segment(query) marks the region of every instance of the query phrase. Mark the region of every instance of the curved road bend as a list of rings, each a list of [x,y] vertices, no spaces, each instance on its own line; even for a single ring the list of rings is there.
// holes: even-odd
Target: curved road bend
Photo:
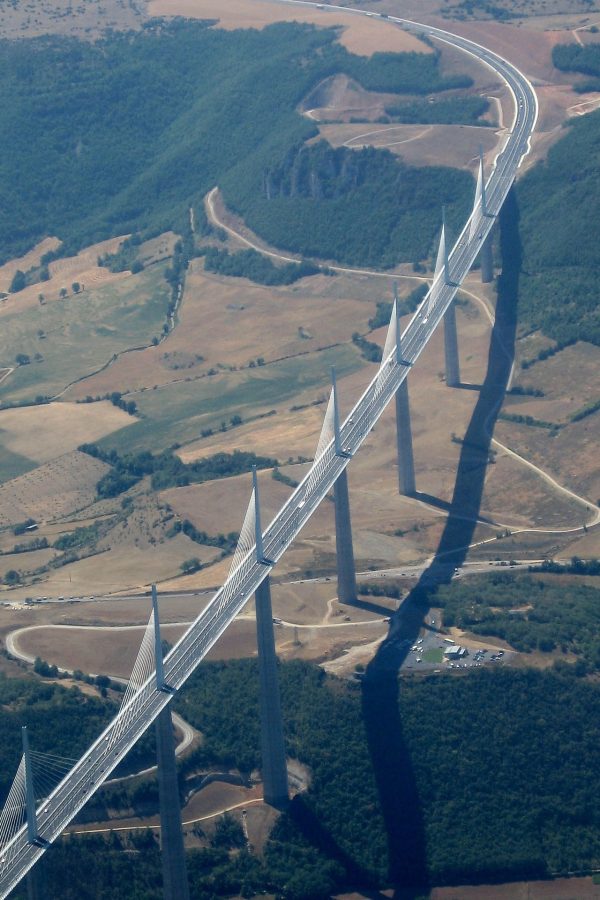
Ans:
[[[486,186],[489,216],[483,216],[480,208],[475,208],[449,255],[452,284],[438,277],[402,335],[402,364],[396,361],[395,347],[340,428],[345,455],[337,457],[332,441],[314,462],[312,468],[263,533],[264,559],[258,560],[253,546],[206,607],[164,659],[165,682],[174,690],[181,687],[262,582],[322,501],[389,403],[428,342],[476,258],[511,187],[522,158],[526,154],[537,117],[537,99],[529,80],[506,60],[479,45],[443,30],[390,16],[389,21],[461,49],[498,73],[507,84],[516,102],[512,129],[504,148],[499,152]],[[0,851],[0,898],[6,897],[110,774],[170,700],[171,694],[156,689],[156,679],[153,673],[55,789],[37,808],[38,841],[29,843],[25,825]],[[348,10],[354,14],[366,14],[358,10]]]

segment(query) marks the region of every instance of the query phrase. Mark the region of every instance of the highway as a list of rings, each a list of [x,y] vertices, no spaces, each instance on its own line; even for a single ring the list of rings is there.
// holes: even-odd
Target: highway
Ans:
[[[445,282],[443,271],[435,278],[429,292],[402,335],[402,363],[397,362],[395,348],[382,362],[379,370],[340,428],[345,456],[336,455],[333,440],[315,460],[309,472],[263,532],[264,558],[260,562],[253,546],[214,597],[164,659],[165,683],[174,691],[182,686],[246,603],[307,522],[372,429],[427,344],[475,260],[510,189],[523,156],[527,153],[538,112],[536,94],[526,77],[505,60],[485,48],[449,32],[389,16],[385,20],[460,49],[478,59],[505,79],[514,99],[514,121],[506,143],[498,155],[486,185],[488,216],[477,205],[449,255],[451,284]],[[171,691],[159,691],[153,674],[117,715],[46,800],[37,807],[38,842],[29,843],[25,825],[0,851],[0,898],[6,897],[51,843],[55,840],[110,774],[171,699]],[[335,7],[359,15],[365,12]]]

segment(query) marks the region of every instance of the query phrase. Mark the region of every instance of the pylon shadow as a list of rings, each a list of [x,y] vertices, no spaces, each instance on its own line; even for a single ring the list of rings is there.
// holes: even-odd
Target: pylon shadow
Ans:
[[[399,695],[403,684],[397,675],[421,628],[430,606],[430,598],[439,584],[449,582],[456,568],[461,566],[468,552],[480,514],[492,434],[509,380],[514,356],[521,254],[518,208],[515,193],[511,191],[499,216],[502,270],[499,276],[495,322],[491,337],[486,375],[462,443],[454,489],[445,526],[434,558],[398,611],[393,616],[389,634],[369,666],[362,684],[363,713],[387,836],[390,880],[397,886],[396,900],[411,894],[411,888],[428,887],[430,880],[427,863],[426,825],[399,708]]]

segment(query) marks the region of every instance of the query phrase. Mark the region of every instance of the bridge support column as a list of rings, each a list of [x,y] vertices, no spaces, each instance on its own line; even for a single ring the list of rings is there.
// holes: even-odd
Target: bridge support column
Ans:
[[[351,603],[357,599],[355,569],[348,486],[347,472],[345,468],[334,483],[334,497],[336,540],[337,570],[338,600],[343,603]]]
[[[175,746],[170,705],[167,705],[156,718],[156,735],[160,815],[161,830],[160,834],[163,881],[163,893],[165,900],[189,900],[189,888],[187,874],[176,766]]]
[[[255,597],[259,670],[262,767],[265,803],[280,809],[288,804],[288,783],[276,653],[274,636],[270,584],[270,577],[267,576],[256,591]]]
[[[483,244],[480,253],[481,280],[484,284],[492,282],[494,277],[493,252],[492,242],[493,240],[493,232],[490,232]]]
[[[410,496],[415,493],[416,488],[412,439],[412,433],[407,378],[401,384],[395,396],[396,412],[397,448],[399,491],[400,495]]]
[[[444,335],[446,384],[450,387],[457,387],[460,383],[460,373],[456,321],[456,309],[454,300],[448,308],[444,316]]]

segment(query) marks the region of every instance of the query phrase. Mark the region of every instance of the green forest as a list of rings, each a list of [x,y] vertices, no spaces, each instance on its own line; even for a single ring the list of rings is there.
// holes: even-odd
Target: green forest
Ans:
[[[443,621],[445,626],[455,626],[475,634],[500,637],[522,652],[537,650],[549,653],[556,650],[578,656],[577,673],[600,670],[600,589],[572,580],[513,575],[506,573],[494,573],[486,576],[474,576],[439,588],[435,596],[435,604],[443,607]]]
[[[63,253],[111,235],[133,232],[140,238],[171,228],[184,232],[190,203],[201,213],[201,197],[218,183],[228,204],[264,237],[281,247],[350,264],[386,267],[400,260],[417,261],[428,254],[439,225],[439,205],[446,203],[451,227],[462,224],[471,203],[472,182],[467,173],[441,167],[409,167],[385,151],[336,151],[322,143],[306,147],[305,142],[317,135],[316,126],[295,110],[318,82],[343,71],[366,87],[414,97],[391,105],[389,110],[406,120],[425,113],[446,120],[454,104],[469,104],[473,115],[483,108],[481,98],[439,94],[430,105],[423,95],[469,86],[467,77],[442,78],[437,54],[376,54],[369,59],[352,55],[336,42],[337,31],[283,23],[261,30],[222,31],[205,22],[151,22],[139,34],[114,34],[92,45],[60,36],[1,43],[4,64],[0,70],[0,92],[7,139],[0,163],[0,262],[25,251],[47,233],[64,238]],[[525,266],[521,286],[521,319],[557,339],[600,341],[594,272],[600,252],[594,238],[598,189],[600,111],[570,122],[563,138],[518,184]],[[262,266],[248,256],[213,256],[212,264],[222,269],[250,271],[266,282],[299,274]],[[592,74],[597,71],[596,46],[555,48],[556,64]]]
[[[186,464],[170,449],[157,454],[146,451],[121,455],[114,449],[107,451],[95,444],[83,444],[77,449],[110,465],[112,469],[98,481],[96,488],[98,497],[105,498],[117,496],[126,491],[146,476],[151,476],[151,485],[154,490],[162,490],[169,487],[182,486],[236,475],[251,471],[252,467],[263,468],[272,468],[277,465],[278,460],[235,449],[232,454],[220,452],[209,457]]]
[[[0,672],[0,798],[3,803],[18,766],[21,755],[21,726],[28,726],[30,745],[32,750],[69,758],[76,758],[85,751],[106,725],[114,708],[113,704],[83,693],[77,688],[67,689],[59,685],[31,678],[9,678]]]
[[[600,46],[596,44],[590,44],[582,45],[578,43],[558,44],[553,48],[552,59],[554,66],[563,71],[580,73],[590,77],[575,84],[574,89],[580,93],[600,90]]]
[[[519,181],[517,191],[520,213],[520,234],[523,245],[523,270],[520,283],[519,314],[523,321],[542,330],[557,341],[587,340],[600,345],[600,308],[597,302],[597,271],[600,264],[600,245],[597,239],[598,215],[598,198],[600,194],[600,110],[569,121],[565,128],[565,136],[550,148],[546,160],[539,163]]]
[[[308,792],[295,799],[270,836],[263,858],[236,849],[236,831],[225,823],[208,848],[188,854],[193,897],[250,896],[265,891],[290,898],[324,898],[348,885],[383,888],[400,869],[404,884],[420,884],[424,893],[431,884],[485,883],[545,877],[569,871],[586,871],[600,864],[600,817],[597,800],[600,784],[600,690],[597,684],[575,676],[573,671],[477,670],[467,677],[437,676],[384,681],[343,682],[326,676],[320,668],[300,661],[280,665],[287,752],[311,767],[312,781]],[[205,734],[205,743],[184,767],[222,765],[247,771],[259,764],[258,675],[254,659],[203,664],[174,702],[179,712]],[[123,853],[116,837],[105,843],[97,838],[63,843],[43,862],[46,883],[64,885],[64,866],[69,866],[69,887],[50,895],[86,900],[160,897],[159,863],[155,839],[142,833],[136,839],[137,853]],[[395,708],[381,731],[380,712],[390,700]],[[390,821],[395,822],[406,841],[396,842]]]
[[[389,718],[390,735],[397,728],[395,751],[406,767],[405,778],[413,778],[418,808],[405,814],[420,826],[427,879],[431,884],[507,880],[595,866],[600,858],[599,819],[595,798],[600,787],[600,690],[570,673],[482,669],[462,679],[445,676],[400,681],[398,704],[399,725]],[[390,860],[378,788],[378,758],[372,754],[371,716],[365,714],[368,705],[377,704],[387,687],[374,680],[358,685],[330,679],[312,665],[295,662],[280,666],[288,754],[299,758],[312,769],[312,784],[297,813],[289,811],[294,822],[319,822],[318,848],[346,868],[346,877],[381,886],[398,862]],[[181,714],[206,733],[206,743],[199,753],[204,766],[217,761],[248,771],[258,763],[257,669],[254,660],[202,666],[177,702]],[[402,861],[408,883],[419,879],[407,860]],[[564,748],[577,745],[577,753],[569,754]]]
[[[478,96],[455,96],[451,97],[436,98],[434,102],[420,99],[409,102],[396,103],[386,106],[386,113],[393,121],[410,124],[462,124],[486,126],[492,124],[481,118],[489,109],[489,102],[486,98]]]
[[[331,259],[351,265],[389,267],[400,261],[418,262],[427,255],[440,226],[442,204],[447,206],[450,226],[457,231],[468,215],[474,191],[472,177],[468,173],[445,167],[420,168],[407,165],[389,151],[367,148],[357,151],[344,148],[332,149],[324,140],[308,146],[299,145],[288,151],[282,162],[262,174],[262,192],[244,192],[238,183],[234,189],[227,176],[224,187],[234,206],[250,227],[276,246],[308,256]]]
[[[289,263],[282,265],[274,265],[269,258],[253,249],[231,253],[227,249],[222,250],[211,246],[200,251],[205,259],[205,270],[231,277],[244,277],[262,285],[288,285],[294,283],[302,278],[317,274],[321,271],[317,266],[307,261],[303,261],[299,263]]]
[[[216,184],[222,184],[227,201],[238,208],[260,196],[263,172],[281,163],[289,149],[317,134],[316,126],[295,111],[299,103],[318,82],[333,74],[345,71],[368,89],[422,94],[470,85],[470,79],[460,75],[445,79],[440,73],[437,54],[375,54],[370,59],[351,55],[337,42],[337,30],[281,23],[262,30],[227,31],[211,28],[209,22],[153,20],[139,33],[113,34],[93,44],[56,36],[1,43],[0,96],[6,140],[0,164],[0,262],[24,252],[46,234],[56,234],[65,241],[63,253],[106,237],[136,231],[146,236],[171,228],[181,232],[191,203],[201,209],[201,197]],[[425,254],[433,233],[425,233]],[[370,207],[376,210],[376,193]]]

